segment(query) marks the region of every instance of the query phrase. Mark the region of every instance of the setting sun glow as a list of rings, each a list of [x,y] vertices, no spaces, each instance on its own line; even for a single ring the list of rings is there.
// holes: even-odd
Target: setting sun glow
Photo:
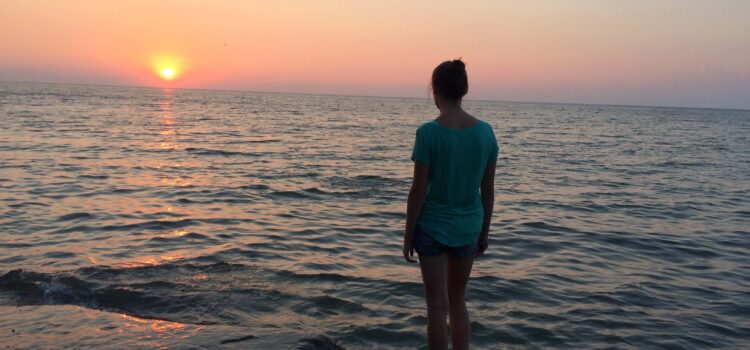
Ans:
[[[169,67],[165,67],[160,72],[162,77],[167,80],[170,80],[174,78],[175,73],[174,69]]]
[[[27,81],[163,87],[430,98],[425,88],[433,68],[441,61],[462,56],[470,70],[469,99],[695,106],[750,108],[750,64],[750,31],[747,24],[750,1],[736,0],[696,1],[673,0],[653,1],[558,1],[468,0],[456,6],[435,6],[431,0],[394,1],[180,1],[0,0],[0,81]]]
[[[152,80],[154,84],[162,85],[163,84],[173,85],[175,80],[182,80],[188,69],[187,63],[183,55],[173,52],[162,52],[158,53],[155,53],[146,58],[145,62],[153,73],[152,77],[158,80]]]

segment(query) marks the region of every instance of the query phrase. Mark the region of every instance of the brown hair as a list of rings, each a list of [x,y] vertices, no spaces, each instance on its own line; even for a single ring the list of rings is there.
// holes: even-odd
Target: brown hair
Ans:
[[[434,93],[439,96],[447,99],[456,101],[461,99],[468,91],[468,80],[464,62],[460,58],[455,60],[443,62],[436,67],[432,73],[431,86]]]

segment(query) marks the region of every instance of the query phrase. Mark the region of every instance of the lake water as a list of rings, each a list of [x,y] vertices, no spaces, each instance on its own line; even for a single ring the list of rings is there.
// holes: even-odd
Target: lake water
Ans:
[[[431,100],[33,84],[1,83],[0,100],[0,345],[24,348],[98,347],[103,348],[293,348],[299,339],[326,333],[349,349],[426,349],[424,302],[418,266],[404,263],[400,250],[412,165],[409,159],[416,126],[437,116]],[[501,147],[496,180],[496,203],[488,254],[477,260],[466,294],[475,348],[750,348],[750,111],[465,101],[465,109],[492,124]]]

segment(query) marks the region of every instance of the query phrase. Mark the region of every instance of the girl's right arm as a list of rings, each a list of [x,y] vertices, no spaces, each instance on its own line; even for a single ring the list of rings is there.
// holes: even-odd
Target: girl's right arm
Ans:
[[[407,205],[407,215],[404,234],[403,253],[404,257],[407,262],[417,262],[414,258],[414,249],[412,245],[413,234],[425,200],[429,178],[429,167],[418,161],[414,161],[414,174],[411,189],[408,196]]]

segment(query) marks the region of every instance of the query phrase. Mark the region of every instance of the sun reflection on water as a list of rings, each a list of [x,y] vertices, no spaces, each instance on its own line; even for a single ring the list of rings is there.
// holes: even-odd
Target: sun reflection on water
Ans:
[[[183,338],[197,333],[203,330],[206,326],[194,325],[189,325],[181,323],[156,319],[149,319],[136,317],[122,313],[119,314],[123,321],[120,328],[120,333],[143,333],[138,331],[138,329],[146,328],[154,332],[156,337],[149,334],[145,334],[131,339],[130,342],[134,343],[140,347],[149,347],[153,348],[166,349],[170,347],[167,342],[176,335]]]
[[[125,268],[130,268],[148,266],[156,266],[168,263],[184,258],[184,255],[175,253],[176,254],[160,255],[146,256],[138,258],[133,261],[123,263],[118,266]]]
[[[160,124],[161,128],[159,132],[161,139],[159,143],[159,149],[166,151],[176,150],[180,149],[177,140],[179,133],[177,129],[178,124],[173,113],[173,90],[166,88],[163,92],[163,98],[159,105],[161,112]],[[193,185],[191,181],[181,176],[163,175],[160,181],[161,185],[177,187],[185,187]],[[180,167],[181,163],[160,163],[156,168],[161,169],[175,167]]]
[[[167,238],[170,237],[181,237],[189,233],[189,231],[185,230],[177,230],[170,232],[159,235],[159,237]]]
[[[160,121],[161,129],[159,133],[162,135],[162,140],[160,143],[159,148],[163,150],[173,150],[178,148],[175,139],[178,134],[176,127],[176,122],[174,117],[172,108],[173,104],[173,90],[169,89],[163,89],[164,97],[159,104],[161,112],[161,117]]]
[[[165,177],[161,179],[161,183],[164,185],[178,187],[187,187],[192,185],[191,181],[185,179],[180,177],[168,178],[170,177]]]

